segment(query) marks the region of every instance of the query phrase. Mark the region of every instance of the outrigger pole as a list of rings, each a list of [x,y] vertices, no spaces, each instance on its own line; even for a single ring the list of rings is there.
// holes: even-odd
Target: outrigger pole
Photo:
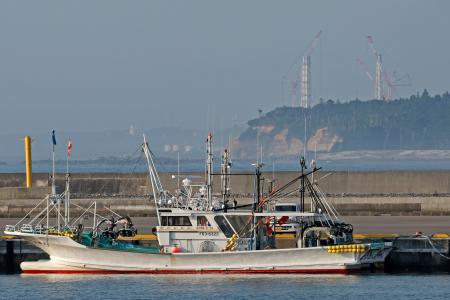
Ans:
[[[305,159],[303,155],[300,160],[301,170],[301,188],[300,186],[301,199],[300,208],[301,212],[304,212],[305,198],[305,181],[304,170],[307,169]]]
[[[67,227],[70,221],[70,182],[69,163],[72,146],[71,140],[69,139],[67,146],[66,168],[66,178],[65,199],[65,223]]]
[[[306,177],[322,169],[323,168],[319,167],[311,171],[301,174],[303,175],[298,176],[287,183],[276,190],[272,191],[271,193],[266,196],[265,201],[266,203],[279,197],[283,196],[285,195],[281,193],[285,190],[290,186],[301,179],[302,177]],[[228,174],[231,176],[247,176],[252,175],[256,176],[255,173],[238,173],[236,174]],[[243,205],[237,206],[237,208],[241,208],[250,206],[253,204],[247,204]],[[215,173],[212,175],[224,175],[221,173]],[[222,209],[216,209],[216,211],[220,211]]]
[[[55,149],[56,143],[55,130],[52,130],[52,196],[56,196],[55,179]]]
[[[213,163],[212,142],[212,133],[210,132],[207,137],[207,176],[206,180],[207,190],[208,210],[212,208],[212,196],[213,190],[212,192],[213,180],[213,175],[212,177],[213,169]]]
[[[223,202],[225,206],[226,207],[229,200],[230,192],[230,172],[231,162],[229,153],[226,148],[222,157],[221,172],[222,197]]]
[[[144,142],[142,146],[143,151],[148,163],[148,168],[150,180],[152,187],[153,194],[157,216],[158,221],[158,225],[161,226],[161,222],[159,213],[158,202],[158,197],[160,202],[166,203],[168,193],[163,188],[153,160],[152,153],[149,148],[145,135],[143,135]]]
[[[56,143],[55,130],[52,130],[52,199],[53,197],[52,202],[56,197],[55,176],[55,149]],[[47,196],[47,232],[48,234],[49,222],[49,199]],[[59,213],[57,214],[58,224],[58,231],[59,229]],[[58,208],[59,211],[59,206]],[[59,201],[58,204],[59,205]]]
[[[258,244],[257,239],[258,235],[257,234],[256,218],[255,213],[257,212],[261,212],[260,201],[261,191],[260,187],[261,173],[261,169],[263,165],[261,162],[260,164],[256,164],[254,180],[254,192],[253,196],[252,215],[252,225],[253,229],[252,234],[252,241],[251,246],[252,244],[252,250],[256,250]]]

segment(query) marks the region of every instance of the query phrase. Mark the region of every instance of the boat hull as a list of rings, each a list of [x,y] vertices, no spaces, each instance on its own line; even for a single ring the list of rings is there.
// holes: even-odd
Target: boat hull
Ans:
[[[378,249],[376,254],[370,250],[364,253],[345,252],[341,253],[329,253],[326,247],[321,247],[228,252],[188,253],[141,253],[137,252],[86,247],[67,237],[21,233],[20,237],[29,241],[49,254],[51,260],[32,262],[24,262],[20,265],[24,273],[62,273],[101,274],[116,273],[181,274],[190,274],[194,273],[207,274],[247,274],[276,273],[280,274],[293,273],[319,273],[328,274],[332,273],[345,274],[357,271],[373,263],[383,261],[388,252]]]
[[[186,269],[131,269],[127,270],[121,269],[100,269],[85,267],[79,267],[79,268],[56,263],[51,260],[43,260],[45,261],[29,262],[23,262],[21,266],[23,273],[28,274],[348,274],[358,272],[361,268],[352,268],[348,266],[323,268],[318,267],[285,269],[256,269],[249,268],[241,269]]]

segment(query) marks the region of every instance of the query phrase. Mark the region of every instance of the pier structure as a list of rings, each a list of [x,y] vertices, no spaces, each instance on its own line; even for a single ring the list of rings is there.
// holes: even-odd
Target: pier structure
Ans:
[[[426,216],[450,216],[450,171],[425,171],[421,172],[407,171],[330,172],[319,171],[316,177],[321,188],[325,192],[328,199],[343,215],[355,216],[359,215]],[[136,216],[143,216],[152,213],[152,203],[148,200],[151,195],[151,187],[146,173],[127,174],[123,173],[73,173],[71,177],[71,198],[77,202],[90,201],[94,198],[98,199],[110,208],[118,209],[120,213]],[[0,178],[0,218],[10,217],[11,218],[23,216],[40,200],[51,192],[51,177],[47,174],[35,173],[33,177],[33,187],[27,188],[23,174],[13,173],[14,174],[1,173]],[[228,196],[231,200],[235,200],[240,204],[247,204],[252,202],[252,188],[254,179],[252,175],[231,176],[229,184],[233,192]],[[277,172],[268,174],[265,178],[277,178],[276,187],[286,183],[297,173],[293,172]],[[170,190],[176,190],[178,181],[173,178],[171,173],[161,173],[161,182]],[[65,174],[57,174],[55,179],[57,189],[64,188],[66,179]],[[213,186],[212,193],[222,195],[222,188],[220,184]],[[294,194],[284,201],[296,201],[299,195]],[[220,175],[212,175],[212,181],[220,182]],[[203,178],[203,174],[194,172],[193,177]],[[268,182],[262,186],[265,192],[270,185]]]

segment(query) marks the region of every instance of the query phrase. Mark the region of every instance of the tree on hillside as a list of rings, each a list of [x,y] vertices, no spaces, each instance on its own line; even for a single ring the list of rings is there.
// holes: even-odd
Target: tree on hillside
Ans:
[[[304,132],[304,120],[307,119],[307,136],[311,137],[320,129],[326,128],[330,133],[339,137],[339,142],[334,145],[332,150],[409,149],[450,149],[450,95],[447,91],[442,95],[431,96],[425,88],[421,95],[413,95],[407,99],[399,99],[389,102],[380,100],[362,101],[357,99],[349,102],[336,102],[329,100],[307,109],[296,107],[281,107],[268,112],[264,116],[248,121],[249,128],[239,137],[239,141],[249,143],[256,139],[256,127],[263,126],[273,129],[259,135],[262,141],[274,141],[276,135],[286,130],[288,139],[294,138],[303,140]]]

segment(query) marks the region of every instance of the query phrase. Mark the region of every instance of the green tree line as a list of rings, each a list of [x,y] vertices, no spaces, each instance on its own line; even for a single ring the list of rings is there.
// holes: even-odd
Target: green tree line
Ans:
[[[273,140],[274,136],[284,129],[288,129],[288,139],[295,137],[304,141],[305,119],[306,118],[307,139],[319,129],[327,127],[330,133],[340,136],[341,142],[335,145],[332,151],[353,150],[372,150],[421,149],[450,149],[450,94],[447,92],[441,95],[430,96],[426,88],[422,93],[406,98],[389,101],[375,100],[365,101],[355,100],[344,102],[329,100],[306,109],[299,107],[283,107],[277,108],[256,119],[248,121],[249,128],[238,137],[240,142],[250,142],[255,140],[257,132],[256,127],[261,126],[273,126],[273,130],[269,133],[260,133],[261,142]]]

